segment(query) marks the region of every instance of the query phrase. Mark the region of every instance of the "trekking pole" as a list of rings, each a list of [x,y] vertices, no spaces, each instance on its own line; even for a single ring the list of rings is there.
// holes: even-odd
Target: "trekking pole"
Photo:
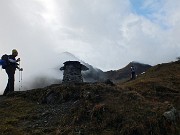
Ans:
[[[21,90],[22,88],[22,71],[20,71],[21,73]]]
[[[19,92],[20,90],[20,70],[19,72]]]
[[[21,77],[21,71],[19,69],[19,91],[20,91],[20,87],[21,81],[20,83]],[[19,67],[20,69],[20,60],[19,62]]]

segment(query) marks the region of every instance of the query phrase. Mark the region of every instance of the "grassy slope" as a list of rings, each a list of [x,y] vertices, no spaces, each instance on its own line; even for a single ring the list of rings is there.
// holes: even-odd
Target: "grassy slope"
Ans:
[[[179,110],[180,108],[179,104],[180,85],[180,63],[178,60],[177,62],[161,64],[155,66],[151,68],[143,75],[139,76],[136,80],[128,82],[126,82],[123,84],[119,84],[120,87],[124,89],[129,89],[134,90],[141,94],[147,98],[152,98],[153,100],[157,99],[158,101],[160,100],[165,102],[166,101],[170,101],[174,103]]]
[[[27,120],[25,119],[29,116],[29,112],[33,110],[36,105],[35,105],[31,102],[27,102],[27,101],[19,97],[14,97],[10,98],[4,98],[3,101],[0,102],[0,134],[15,134],[22,135],[26,132],[23,132],[22,128],[19,128],[19,123],[25,121]]]
[[[38,89],[21,92],[16,92],[12,94],[0,101],[0,117],[1,121],[0,126],[0,134],[11,134],[15,135],[28,134],[37,134],[41,135],[46,134],[58,134],[62,135],[73,134],[99,134],[110,135],[114,134],[129,135],[150,135],[154,134],[159,135],[179,135],[179,120],[176,125],[175,125],[164,120],[162,116],[163,112],[167,111],[172,105],[179,109],[178,101],[179,99],[179,79],[180,81],[179,63],[173,63],[167,64],[158,65],[152,68],[144,75],[133,81],[120,84],[116,86],[111,86],[101,83],[92,84],[66,85],[53,85],[42,89]],[[42,104],[42,100],[50,91],[54,91],[55,95],[53,103],[49,104]]]

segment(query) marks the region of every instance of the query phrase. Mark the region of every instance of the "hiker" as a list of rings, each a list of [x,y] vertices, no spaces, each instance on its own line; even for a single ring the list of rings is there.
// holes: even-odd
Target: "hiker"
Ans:
[[[134,80],[136,78],[135,73],[135,67],[133,66],[131,66],[131,80]]]
[[[5,90],[3,94],[3,95],[7,95],[9,93],[14,91],[14,87],[15,75],[16,68],[20,70],[18,71],[23,71],[23,69],[17,66],[20,65],[16,62],[20,62],[20,58],[17,59],[17,61],[15,57],[18,56],[18,53],[16,49],[13,49],[12,51],[12,55],[8,55],[7,63],[7,67],[6,65],[5,70],[8,76],[8,82]]]

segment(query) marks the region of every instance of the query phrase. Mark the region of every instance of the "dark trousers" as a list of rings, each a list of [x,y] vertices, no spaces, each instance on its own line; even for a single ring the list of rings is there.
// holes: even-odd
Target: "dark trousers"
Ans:
[[[5,90],[3,94],[3,95],[7,95],[9,93],[14,91],[14,84],[15,78],[14,80],[15,75],[15,71],[9,70],[11,69],[6,69],[6,72],[8,76],[8,82]]]
[[[135,79],[136,78],[135,73],[136,72],[131,72],[131,79]]]

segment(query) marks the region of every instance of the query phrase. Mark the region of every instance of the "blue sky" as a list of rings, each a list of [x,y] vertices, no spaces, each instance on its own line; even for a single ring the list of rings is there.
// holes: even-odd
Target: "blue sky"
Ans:
[[[156,14],[160,14],[162,16],[166,16],[166,14],[163,10],[162,8],[164,5],[164,0],[130,0],[132,12],[137,15],[142,16],[159,25],[160,25],[161,28],[165,29],[165,30],[170,28],[170,26],[166,23],[161,20],[158,19],[160,18],[157,18]]]
[[[147,0],[130,0],[130,4],[131,2],[133,12],[139,14],[137,15],[141,15],[148,18],[151,16],[160,9],[163,3],[163,0],[151,0],[149,3],[149,0],[145,1]]]

